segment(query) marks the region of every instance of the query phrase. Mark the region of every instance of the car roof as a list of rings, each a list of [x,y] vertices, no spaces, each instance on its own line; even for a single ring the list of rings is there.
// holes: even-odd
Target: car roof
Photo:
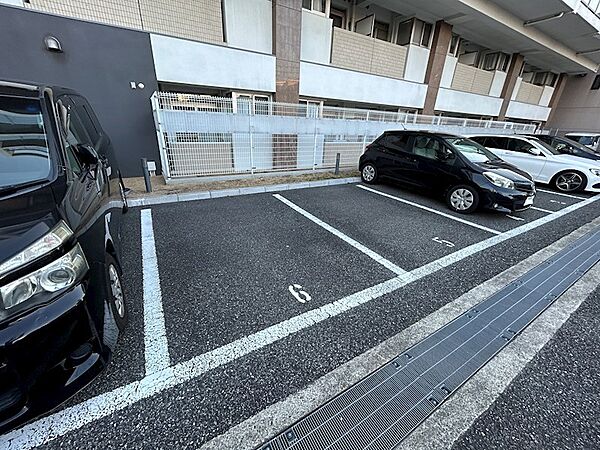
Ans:
[[[398,135],[407,134],[427,134],[443,138],[458,137],[463,137],[461,136],[444,132],[439,132],[428,130],[387,130],[384,134],[394,134]]]
[[[66,88],[60,86],[40,84],[6,80],[0,80],[0,95],[16,95],[24,97],[39,97],[43,91],[50,90],[55,97],[64,94],[77,94],[76,91]]]
[[[583,132],[572,132],[570,133],[566,133],[565,137],[566,136],[600,136],[600,133],[588,132],[589,133]]]

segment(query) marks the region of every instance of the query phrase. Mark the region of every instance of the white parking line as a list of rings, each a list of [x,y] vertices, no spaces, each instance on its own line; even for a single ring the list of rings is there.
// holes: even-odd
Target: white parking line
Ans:
[[[163,369],[134,382],[59,411],[30,423],[21,428],[0,437],[0,444],[7,443],[10,449],[29,449],[39,446],[88,424],[122,410],[142,400],[153,396],[172,387],[180,385],[205,373],[307,328],[392,292],[410,283],[406,277],[399,276],[286,320],[191,359]],[[565,208],[557,213],[540,218],[460,250],[408,273],[414,281],[470,256],[557,219],[599,200],[599,195]]]
[[[542,212],[549,214],[551,214],[555,212],[556,211],[553,211],[537,207],[533,206],[531,206],[531,209],[534,210]]]
[[[442,212],[426,206],[421,205],[411,201],[407,200],[388,194],[384,192],[373,189],[363,185],[356,185],[361,189],[404,203],[450,219],[488,232],[495,234],[501,234],[501,232],[490,228],[452,215],[447,213]]]
[[[162,302],[162,297],[155,245],[151,209],[143,209],[141,213],[141,230],[142,252],[143,283],[144,324],[145,370],[146,376],[150,375],[168,367],[170,363]]]
[[[537,191],[540,192],[548,193],[571,198],[581,200],[586,200],[586,198],[560,192],[550,191],[552,190],[539,189],[538,187]]]
[[[511,214],[506,214],[506,217],[516,221],[525,221],[525,219],[520,217],[509,215]]]
[[[316,224],[323,228],[344,241],[396,274],[399,275],[406,275],[408,272],[402,269],[393,263],[340,231],[311,214],[284,197],[279,194],[273,194],[274,197],[282,202]]]

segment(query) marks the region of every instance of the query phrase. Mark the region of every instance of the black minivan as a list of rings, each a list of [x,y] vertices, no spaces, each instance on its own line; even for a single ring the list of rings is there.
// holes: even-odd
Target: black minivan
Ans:
[[[374,183],[380,179],[390,179],[443,195],[450,209],[459,213],[471,213],[479,207],[500,211],[511,212],[529,208],[533,203],[536,192],[534,184],[529,174],[504,161],[479,144],[466,138],[448,134],[423,131],[387,131],[367,147],[359,162],[362,180],[366,183]]]
[[[127,320],[127,311],[121,283],[120,240],[121,216],[127,209],[125,191],[108,136],[103,131],[89,103],[76,92],[62,88],[0,82],[0,432],[4,432],[55,407],[91,381],[106,365]]]

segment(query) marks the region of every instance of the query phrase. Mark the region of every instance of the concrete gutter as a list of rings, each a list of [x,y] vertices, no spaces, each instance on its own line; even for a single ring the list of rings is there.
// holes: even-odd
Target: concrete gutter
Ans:
[[[203,200],[213,198],[227,197],[254,194],[260,193],[277,192],[299,189],[349,184],[360,182],[360,177],[352,177],[348,178],[342,178],[304,182],[247,187],[206,191],[190,192],[160,195],[150,195],[139,198],[128,199],[128,203],[130,207],[137,207],[190,201]]]

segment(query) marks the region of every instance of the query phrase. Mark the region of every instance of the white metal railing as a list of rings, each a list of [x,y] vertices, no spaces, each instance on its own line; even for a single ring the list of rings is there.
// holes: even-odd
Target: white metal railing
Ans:
[[[403,112],[383,111],[261,101],[244,98],[237,99],[177,93],[157,92],[151,96],[163,170],[166,179],[212,175],[249,174],[288,171],[333,169],[336,164],[336,155],[340,153],[340,168],[355,168],[365,147],[384,131],[394,129],[417,129],[449,132],[458,134],[479,133],[533,133],[536,126],[516,123],[451,117],[431,116]]]

